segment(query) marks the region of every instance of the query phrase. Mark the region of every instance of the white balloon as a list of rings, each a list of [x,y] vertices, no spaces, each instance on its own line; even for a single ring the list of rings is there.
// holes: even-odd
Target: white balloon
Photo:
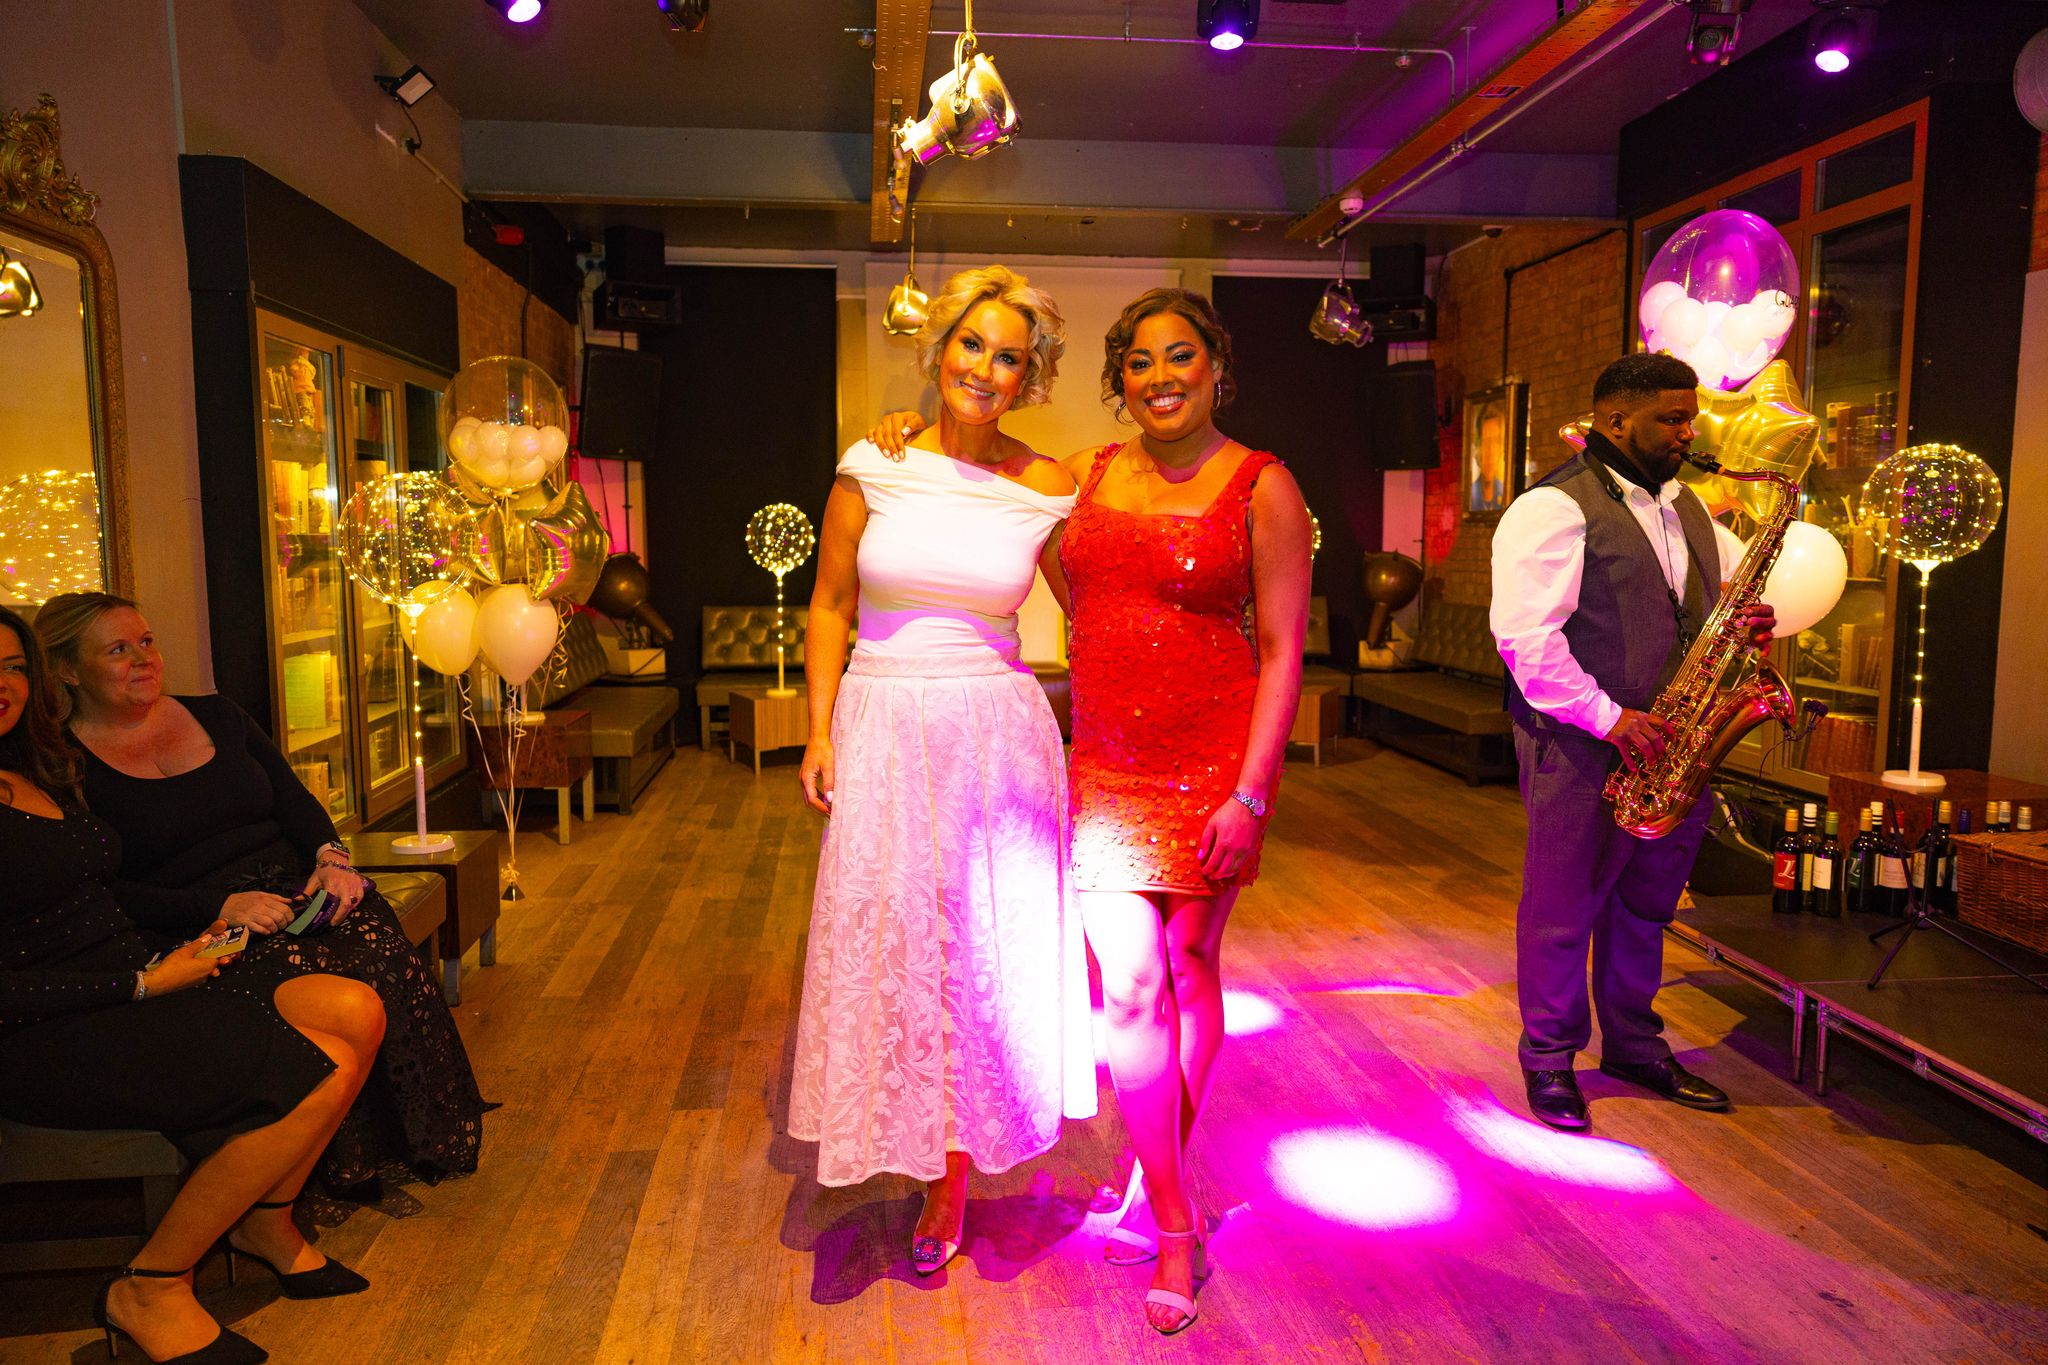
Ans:
[[[561,622],[552,606],[534,601],[526,584],[516,583],[499,586],[484,597],[476,615],[476,634],[485,658],[507,682],[517,686],[527,681],[553,650]]]
[[[517,463],[542,457],[543,439],[539,429],[528,424],[519,424],[511,430],[508,442],[508,455]]]
[[[1829,531],[1811,523],[1796,520],[1788,526],[1782,548],[1762,589],[1761,601],[1773,607],[1777,615],[1776,636],[1790,637],[1815,625],[1834,608],[1846,587],[1848,560],[1840,542]]]
[[[451,437],[455,431],[472,431],[480,425],[482,420],[473,415],[464,415],[453,422],[450,431]]]
[[[1732,359],[1726,346],[1714,336],[1706,335],[1695,341],[1688,351],[1677,353],[1692,366],[1702,386],[1714,389],[1724,389],[1732,366]]]
[[[1706,324],[1704,333],[1710,335],[1717,331],[1722,321],[1733,309],[1733,305],[1719,300],[1703,301],[1703,311]]]
[[[436,672],[453,675],[465,672],[473,662],[479,650],[477,631],[478,605],[468,591],[459,589],[445,595],[420,611],[412,628],[410,642],[420,662]]]
[[[1768,306],[1761,308],[1752,301],[1734,308],[1721,318],[1715,333],[1732,355],[1741,356],[1752,350],[1762,339],[1771,320]]]
[[[511,427],[495,422],[485,422],[480,425],[476,439],[477,448],[487,458],[495,456],[500,459],[506,458],[510,452]]]
[[[1644,292],[1638,305],[1638,320],[1643,331],[1647,333],[1656,330],[1659,321],[1670,304],[1687,295],[1684,286],[1675,280],[1667,280],[1652,286]]]
[[[551,425],[539,428],[542,439],[542,454],[550,463],[560,460],[568,449],[568,437],[561,427]]]
[[[490,487],[502,487],[509,481],[510,467],[509,461],[502,453],[496,454],[485,452],[473,458],[470,468],[479,480]]]
[[[1688,296],[1674,301],[1665,309],[1659,320],[1657,330],[1667,347],[1675,354],[1683,358],[1687,350],[1705,334],[1707,323],[1705,305]]]
[[[539,483],[547,472],[549,462],[538,454],[509,462],[505,485],[513,488],[528,487]]]
[[[458,463],[466,466],[472,463],[476,457],[476,436],[477,426],[472,419],[463,419],[472,423],[468,428],[459,424],[450,431],[447,440],[447,446],[451,457]]]

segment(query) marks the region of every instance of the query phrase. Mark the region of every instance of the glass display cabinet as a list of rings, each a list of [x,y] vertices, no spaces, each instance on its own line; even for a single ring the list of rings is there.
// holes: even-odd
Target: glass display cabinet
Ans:
[[[1773,644],[1773,659],[1800,699],[1825,702],[1829,715],[1796,745],[1786,745],[1775,726],[1758,727],[1730,757],[1723,771],[1825,794],[1829,774],[1882,768],[1891,715],[1897,570],[1855,521],[1858,494],[1871,469],[1903,443],[1910,396],[1912,327],[1927,116],[1924,100],[1637,221],[1636,285],[1656,251],[1686,220],[1713,208],[1745,209],[1765,218],[1785,236],[1800,266],[1804,306],[1780,356],[1792,366],[1819,425],[1819,445],[1802,485],[1801,517],[1835,534],[1848,559],[1849,580],[1841,600],[1827,617],[1799,635]],[[1746,539],[1755,529],[1738,512],[1732,528]]]
[[[349,578],[338,557],[339,516],[356,489],[398,471],[442,468],[437,419],[442,380],[432,373],[259,310],[262,477],[271,530],[265,541],[272,676],[279,744],[300,779],[344,828],[375,820],[409,800],[416,734],[430,783],[460,772],[464,759],[456,681],[417,667],[405,647],[400,611],[365,592]]]

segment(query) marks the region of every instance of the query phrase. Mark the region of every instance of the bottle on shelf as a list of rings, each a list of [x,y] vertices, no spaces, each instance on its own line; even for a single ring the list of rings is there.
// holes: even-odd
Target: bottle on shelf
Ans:
[[[1814,899],[1814,863],[1819,851],[1820,841],[1817,825],[1817,803],[1803,803],[1800,814],[1798,881],[1801,910],[1812,911]]]
[[[1873,884],[1869,907],[1873,912],[1897,917],[1906,915],[1910,887],[1907,866],[1907,854],[1901,825],[1895,812],[1888,812],[1881,831],[1876,860],[1878,872]]]
[[[1858,811],[1859,830],[1849,849],[1844,872],[1844,905],[1853,914],[1867,911],[1876,873],[1875,863],[1876,839],[1871,812],[1864,807]]]
[[[1945,869],[1946,879],[1939,891],[1938,905],[1949,913],[1954,913],[1958,906],[1958,888],[1960,857],[1951,841],[1951,853]],[[1955,834],[1959,836],[1972,834],[1972,812],[1966,806],[1958,812]]]
[[[1844,876],[1844,855],[1839,839],[1839,815],[1831,810],[1826,814],[1823,832],[1813,862],[1813,889],[1809,904],[1809,911],[1823,917],[1838,918],[1843,912]]]
[[[1797,914],[1802,908],[1803,897],[1799,884],[1804,845],[1799,832],[1799,810],[1789,806],[1786,810],[1784,833],[1774,846],[1772,908],[1773,912]]]
[[[2009,802],[2000,800],[1988,804],[1989,812],[1986,829],[1987,833],[2002,834],[2010,831],[2013,818]]]
[[[2029,805],[2021,805],[2018,809],[2014,832],[2021,833],[2031,833],[2033,829],[2033,808]]]

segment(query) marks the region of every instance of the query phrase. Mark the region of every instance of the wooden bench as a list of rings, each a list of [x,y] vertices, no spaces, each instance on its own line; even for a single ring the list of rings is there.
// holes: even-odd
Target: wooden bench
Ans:
[[[1425,613],[1413,657],[1418,669],[1394,672],[1363,671],[1352,679],[1352,695],[1363,703],[1362,728],[1371,739],[1461,774],[1469,785],[1516,775],[1511,721],[1504,704],[1505,670],[1492,638],[1485,605],[1436,603]]]

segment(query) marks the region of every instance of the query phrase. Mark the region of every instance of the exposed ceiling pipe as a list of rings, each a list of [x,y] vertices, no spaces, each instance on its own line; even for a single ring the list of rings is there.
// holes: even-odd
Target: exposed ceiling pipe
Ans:
[[[1311,225],[1335,211],[1339,198],[1355,196],[1374,173],[1407,148],[1430,137],[1435,130],[1427,127],[1355,178],[1342,192],[1328,196],[1320,206],[1296,221],[1289,235],[1307,236],[1313,233],[1317,246],[1325,246],[1440,173],[1490,137],[1664,17],[1675,7],[1682,8],[1685,0],[1663,0],[1618,31],[1610,30],[1607,37],[1589,52],[1581,49],[1573,63],[1521,100],[1490,116],[1483,114],[1453,136],[1442,154],[1419,169],[1402,171],[1372,192],[1373,198],[1358,215],[1340,216],[1319,230]],[[1562,28],[1536,38],[1489,80],[1512,79],[1512,70],[1532,60],[1540,62],[1547,47],[1570,38]],[[1592,0],[1565,24],[1565,28],[1582,21],[1600,22],[1599,16],[1589,16],[1599,0]],[[1484,96],[1474,94],[1437,122],[1446,122]],[[1538,79],[1557,71],[1555,67],[1535,73]],[[1620,22],[1618,16],[1608,16],[1606,23]]]

